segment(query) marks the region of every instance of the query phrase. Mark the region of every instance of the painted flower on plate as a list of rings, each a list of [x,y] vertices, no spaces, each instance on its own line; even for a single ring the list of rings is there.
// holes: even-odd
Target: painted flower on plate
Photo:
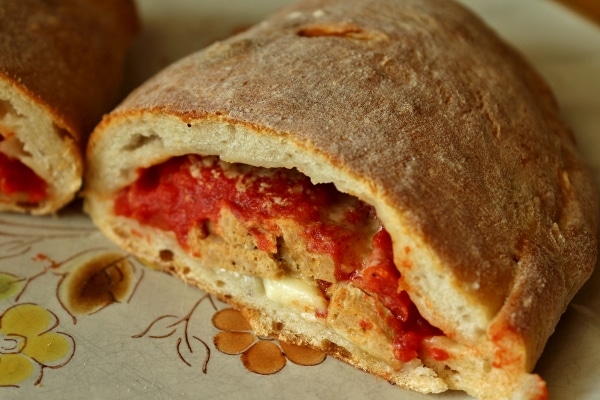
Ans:
[[[325,360],[326,356],[323,352],[303,346],[294,345],[255,335],[249,323],[240,312],[234,309],[227,308],[219,311],[214,315],[212,321],[214,326],[221,331],[214,338],[214,343],[217,349],[226,354],[239,355],[246,369],[257,374],[270,375],[278,372],[285,367],[287,359],[298,365],[307,366],[312,366],[320,364]]]
[[[64,333],[57,332],[58,318],[50,311],[36,304],[25,303],[16,305],[6,310],[0,317],[0,387],[15,386],[32,379],[37,384],[41,381],[44,368],[59,368],[67,364],[73,356],[75,345],[72,337]]]

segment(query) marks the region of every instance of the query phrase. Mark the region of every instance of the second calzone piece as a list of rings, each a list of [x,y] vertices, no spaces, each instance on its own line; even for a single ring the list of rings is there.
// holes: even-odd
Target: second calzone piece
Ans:
[[[177,62],[133,92],[94,132],[88,149],[87,210],[104,233],[131,253],[176,274],[243,310],[258,333],[321,348],[351,364],[406,388],[426,392],[459,389],[481,399],[546,398],[544,379],[531,372],[566,306],[592,271],[596,257],[597,198],[590,175],[576,150],[573,136],[560,119],[552,93],[532,68],[473,14],[449,0],[305,1],[285,8],[257,26]]]
[[[43,214],[54,213],[73,199],[82,184],[83,156],[89,135],[102,116],[116,105],[124,75],[126,54],[138,29],[138,20],[133,0],[0,0],[0,210]]]

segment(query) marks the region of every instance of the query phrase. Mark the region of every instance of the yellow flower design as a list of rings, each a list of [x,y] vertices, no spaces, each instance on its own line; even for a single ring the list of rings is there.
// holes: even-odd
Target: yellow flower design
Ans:
[[[58,324],[58,319],[53,313],[38,305],[28,303],[15,305],[4,312],[0,319],[0,387],[7,386],[16,386],[30,379],[35,379],[36,385],[41,381],[44,367],[57,368],[67,365],[74,353],[74,342],[72,337],[64,333],[54,331]]]

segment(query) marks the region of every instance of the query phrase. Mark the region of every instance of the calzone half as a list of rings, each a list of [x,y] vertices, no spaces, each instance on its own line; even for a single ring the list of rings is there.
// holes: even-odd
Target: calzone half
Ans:
[[[111,239],[140,258],[173,273],[241,309],[260,335],[271,335],[285,341],[311,345],[400,386],[429,394],[457,388],[481,399],[543,399],[548,395],[543,379],[531,371],[570,300],[592,272],[596,257],[597,196],[590,173],[577,151],[573,135],[561,120],[552,92],[527,62],[468,10],[449,0],[305,0],[283,9],[251,29],[180,60],[139,87],[95,129],[87,149],[86,208],[96,224]]]
[[[53,213],[73,199],[82,184],[84,150],[89,135],[104,113],[115,106],[124,74],[126,53],[138,28],[138,21],[132,0],[0,0],[0,211],[28,212],[34,214]]]

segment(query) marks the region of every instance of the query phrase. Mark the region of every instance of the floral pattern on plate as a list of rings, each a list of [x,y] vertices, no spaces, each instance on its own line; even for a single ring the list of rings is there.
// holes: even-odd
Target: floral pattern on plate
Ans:
[[[0,270],[0,387],[22,388],[41,385],[43,379],[57,379],[43,374],[46,369],[58,370],[70,363],[80,352],[85,353],[94,345],[77,328],[82,317],[92,318],[107,308],[118,305],[128,308],[139,288],[149,294],[154,289],[143,287],[146,273],[166,275],[146,268],[140,261],[104,242],[98,247],[98,232],[90,227],[89,220],[83,224],[61,224],[54,219],[34,219],[24,216],[8,216],[0,219],[0,259],[4,270]],[[217,302],[209,295],[199,291],[200,296],[187,311],[164,314],[155,318],[140,332],[130,335],[130,339],[145,339],[173,342],[176,356],[182,361],[182,366],[200,366],[203,374],[207,374],[213,348],[226,353],[223,337],[227,337],[230,345],[233,336],[242,333],[252,340],[238,352],[249,371],[259,374],[274,374],[284,367],[287,359],[299,365],[317,365],[325,359],[325,354],[255,336],[249,325],[238,312]],[[57,245],[76,238],[82,243],[69,250]],[[215,333],[214,337],[198,326],[211,327]],[[135,330],[133,323],[140,321],[132,319],[132,326],[121,326],[122,330]],[[226,316],[237,325],[223,325]],[[38,298],[41,291],[46,298],[42,305]],[[201,325],[191,326],[192,317]],[[203,304],[208,304],[200,313],[199,307]],[[73,220],[81,221],[80,215]]]
[[[231,308],[224,308],[215,313],[212,319],[213,326],[222,331],[215,335],[214,340],[215,347],[223,353],[233,355],[240,355],[241,360],[246,369],[257,374],[270,375],[278,372],[286,366],[286,359],[296,364],[306,366],[313,366],[322,363],[326,357],[325,353],[305,346],[300,346],[257,336],[253,333],[250,325],[241,312]]]
[[[54,313],[37,304],[24,303],[13,306],[5,311],[0,318],[0,386],[18,386],[24,382],[33,380],[34,384],[40,384],[45,368],[59,368],[68,363],[74,353],[75,345],[73,338],[69,335],[59,331],[59,321]]]

